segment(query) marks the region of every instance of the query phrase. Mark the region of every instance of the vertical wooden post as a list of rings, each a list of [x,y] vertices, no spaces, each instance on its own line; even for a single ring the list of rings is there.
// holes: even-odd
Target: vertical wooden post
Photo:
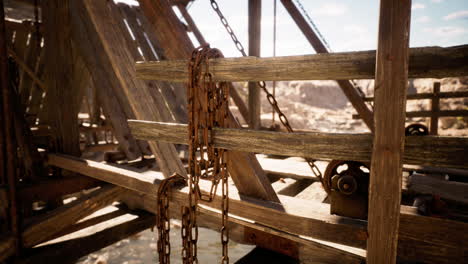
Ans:
[[[248,13],[249,17],[248,22],[249,44],[249,56],[260,56],[261,36],[261,0],[249,0],[248,5]],[[261,112],[260,89],[256,82],[249,82],[248,87],[248,96],[249,118],[249,127],[253,129],[259,129],[261,125],[261,121],[260,116]]]
[[[17,180],[16,173],[16,144],[14,132],[14,123],[12,99],[12,94],[9,86],[8,69],[8,64],[5,23],[3,0],[1,0],[0,3],[0,96],[2,108],[0,112],[3,114],[1,119],[2,132],[0,136],[3,136],[2,141],[0,141],[2,149],[0,149],[2,161],[0,164],[4,170],[0,171],[1,175],[6,175],[5,183],[7,184],[9,198],[10,228],[15,240],[15,250],[18,255],[21,243],[20,240],[20,235],[16,196],[16,184]]]
[[[47,59],[45,63],[46,71],[46,76],[47,94],[46,101],[47,121],[55,131],[54,135],[56,138],[56,151],[76,156],[80,156],[79,139],[78,114],[81,99],[82,91],[78,84],[73,83],[73,77],[75,68],[75,57],[73,53],[70,24],[70,13],[69,0],[46,0],[41,1],[44,27],[45,49],[45,54]]]
[[[433,85],[433,95],[431,103],[431,113],[430,130],[430,134],[433,135],[437,135],[438,133],[438,127],[439,115],[440,107],[439,102],[440,104],[440,100],[439,96],[441,83],[436,81]]]
[[[409,35],[411,6],[411,0],[380,0],[380,9],[378,44],[376,62],[374,120],[375,126],[369,192],[369,203],[368,228],[369,238],[367,244],[367,263],[371,264],[378,263],[396,263],[400,210],[402,173],[402,156],[404,148],[404,132],[408,66]]]

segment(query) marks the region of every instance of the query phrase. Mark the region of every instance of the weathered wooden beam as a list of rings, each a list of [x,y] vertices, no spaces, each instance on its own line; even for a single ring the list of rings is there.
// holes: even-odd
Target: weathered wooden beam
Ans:
[[[55,235],[49,239],[52,240],[63,236],[69,234],[79,231],[88,227],[93,226],[129,213],[129,210],[123,209],[118,209],[116,210],[111,212],[78,222],[64,229],[58,233],[54,234]]]
[[[11,56],[24,72],[26,72],[29,76],[35,83],[38,87],[39,87],[44,91],[46,91],[46,84],[41,80],[39,78],[35,73],[16,53],[13,49],[9,48],[8,50],[8,54]]]
[[[431,99],[437,96],[439,98],[455,98],[468,97],[468,91],[454,91],[450,92],[441,92],[436,95],[433,93],[426,93],[408,94],[407,96],[407,100],[408,100]],[[363,100],[368,101],[374,101],[374,97],[367,97]]]
[[[89,177],[77,176],[71,176],[73,177],[55,178],[49,179],[44,181],[29,185],[19,186],[18,191],[18,196],[22,204],[31,207],[31,203],[35,201],[48,201],[63,197],[65,195],[75,193],[85,189],[89,189],[103,184],[103,183],[94,179],[90,179]]]
[[[155,219],[154,215],[146,213],[140,213],[137,218],[113,226],[97,232],[73,239],[46,245],[32,249],[26,252],[27,257],[18,261],[18,263],[26,264],[29,263],[67,263],[72,264],[82,257],[138,233],[150,228],[155,225]]]
[[[213,79],[217,81],[257,81],[268,80],[275,81],[298,80],[338,80],[361,79],[375,79],[375,70],[376,52],[372,51],[366,51],[308,55],[260,58],[253,57],[233,58],[213,59],[210,64],[210,71],[213,75]],[[439,78],[465,76],[468,72],[468,45],[444,48],[435,47],[411,48],[409,62],[409,78]],[[188,77],[187,60],[180,61],[167,61],[140,63],[135,64],[137,78],[152,80],[163,80],[175,82],[186,82]]]
[[[319,159],[330,159],[363,161],[367,162],[371,160],[372,146],[372,134],[343,134],[304,132],[293,133],[249,130],[250,129],[228,129],[214,128],[215,137],[212,141],[216,147],[225,148],[231,150],[288,156],[309,157]],[[464,137],[418,136],[407,136],[405,144],[405,151],[403,158],[404,164],[425,165],[448,167],[468,168],[468,138]],[[136,138],[147,140],[157,140],[180,144],[187,144],[187,126],[183,124],[160,123],[136,120],[129,120],[129,125]]]
[[[113,4],[115,3],[99,1],[90,1],[73,1],[74,15],[72,21],[75,34],[74,36],[76,43],[91,43],[90,50],[84,58],[93,59],[98,69],[102,73],[93,77],[105,79],[104,81],[111,84],[112,91],[119,95],[119,100],[122,99],[124,104],[128,102],[128,112],[133,113],[136,118],[162,121],[167,114],[167,108],[163,105],[156,103],[155,99],[149,90],[151,89],[144,81],[136,79],[132,70],[133,56],[124,37],[126,32],[122,31],[123,28],[122,21],[118,20],[118,16],[119,12]],[[150,147],[161,169],[166,176],[170,176],[175,172],[181,175],[187,175],[173,144],[151,142]],[[85,37],[84,41],[76,41]],[[102,102],[108,98],[100,98]]]
[[[56,142],[56,150],[60,152],[80,156],[79,140],[78,117],[79,108],[83,89],[78,84],[73,82],[74,70],[80,70],[75,68],[75,57],[72,40],[69,37],[71,33],[71,27],[70,20],[71,16],[70,1],[54,0],[41,2],[42,13],[44,28],[45,56],[47,59],[45,62],[46,75],[45,84],[47,91],[44,107],[46,111],[45,121],[55,130],[54,134]],[[55,34],[58,30],[62,34]]]
[[[431,110],[426,110],[424,111],[412,111],[406,112],[406,117],[410,118],[413,117],[432,117],[438,115],[436,116],[443,117],[457,117],[468,116],[468,110],[443,110],[439,111],[436,113]],[[357,115],[353,115],[353,119],[359,118],[361,116]]]
[[[262,5],[261,0],[248,0],[248,25],[249,45],[248,54],[249,56],[260,57],[261,41],[261,19]],[[251,129],[259,129],[261,125],[261,117],[260,119],[261,111],[261,90],[256,82],[248,82],[248,96],[249,118],[248,122]]]
[[[184,19],[188,24],[189,29],[195,36],[200,45],[202,45],[207,44],[207,43],[200,31],[194,22],[187,9],[186,8],[186,4],[177,4],[176,6],[182,15]]]
[[[375,96],[374,121],[375,127],[370,171],[369,198],[368,229],[369,237],[367,245],[367,263],[371,264],[378,263],[395,263],[397,258],[401,195],[402,171],[405,136],[405,116],[408,68],[409,43],[411,8],[411,0],[394,1],[390,0],[380,0],[380,9],[379,28],[375,77]]]
[[[190,57],[194,47],[186,32],[182,28],[181,24],[167,0],[158,0],[154,1],[144,0],[139,0],[140,5],[151,25],[152,25],[161,45],[168,59],[185,59]],[[234,182],[240,193],[250,196],[267,200],[278,201],[276,194],[256,158],[252,153],[244,153],[232,151],[228,155],[228,166]],[[229,125],[235,127],[240,127],[231,114]],[[187,92],[181,92],[180,95],[185,96]],[[174,43],[179,43],[179,45],[174,45]]]
[[[0,99],[2,103],[0,114],[1,127],[0,134],[0,149],[2,161],[0,164],[2,183],[8,185],[9,213],[9,218],[7,221],[8,228],[11,232],[13,240],[13,253],[18,255],[20,248],[20,244],[19,211],[17,207],[17,198],[16,187],[19,180],[16,166],[17,158],[17,147],[15,138],[13,90],[10,84],[8,64],[5,22],[5,18],[3,1],[0,1]]]
[[[281,0],[283,5],[295,22],[304,35],[317,53],[330,53],[327,49],[310,25],[305,19],[294,3],[290,0]],[[362,117],[363,120],[370,130],[373,131],[373,114],[372,112],[365,103],[362,98],[358,93],[354,86],[350,81],[346,80],[337,80],[338,84],[342,90],[353,106]]]
[[[408,191],[420,194],[437,195],[443,199],[465,204],[468,205],[468,183],[452,181],[437,179],[437,178],[422,174],[414,174],[410,176],[408,182]]]
[[[285,196],[280,196],[283,206],[279,208],[277,203],[246,197],[240,197],[231,191],[230,196],[230,213],[233,218],[237,216],[247,219],[242,222],[254,223],[250,227],[263,229],[278,230],[294,235],[301,235],[365,249],[367,236],[365,222],[337,216],[329,215],[329,205]],[[417,209],[410,207],[402,206],[400,219],[398,252],[400,259],[434,263],[462,263],[468,246],[459,242],[468,240],[468,232],[460,232],[460,230],[468,230],[468,224],[444,219],[420,216],[415,213]],[[58,154],[49,154],[49,164],[65,169],[79,172],[84,175],[115,184],[130,190],[136,191],[142,195],[141,203],[147,210],[155,212],[156,208],[154,201],[158,186],[163,176],[156,172],[142,174],[124,168]],[[183,205],[187,203],[187,188],[171,191],[171,201],[176,205]],[[218,211],[209,208],[219,208],[221,199],[215,198],[214,202],[208,203],[201,202],[200,212],[220,215]],[[200,186],[204,192],[209,190],[210,184],[202,181]]]
[[[114,186],[105,186],[103,188],[70,203],[60,207],[46,214],[29,226],[25,228],[22,234],[22,242],[24,247],[33,247],[41,242],[46,241],[56,233],[74,224],[79,220],[108,205],[117,200],[124,191],[122,188]]]
[[[430,121],[430,128],[429,130],[431,135],[437,135],[438,133],[439,116],[440,110],[440,104],[439,106],[440,100],[438,94],[440,93],[440,89],[441,83],[436,81],[433,85],[433,89],[434,97],[431,102],[431,109],[432,115]],[[468,110],[467,113],[468,115]]]

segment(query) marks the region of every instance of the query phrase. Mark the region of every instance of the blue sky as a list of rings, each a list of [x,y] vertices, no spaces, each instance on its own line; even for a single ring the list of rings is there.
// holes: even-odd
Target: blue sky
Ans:
[[[333,51],[346,51],[376,49],[379,5],[379,0],[301,0],[303,5],[329,43]],[[468,44],[468,0],[413,0],[410,42],[410,47],[429,46],[448,46]],[[205,37],[212,47],[220,48],[226,57],[236,57],[240,55],[236,50],[230,38],[221,24],[216,14],[211,8],[208,0],[197,0],[188,8],[190,13]],[[277,29],[277,56],[290,55],[309,54],[314,52],[309,44],[278,0]],[[221,11],[223,12],[246,49],[247,49],[247,0],[218,0]],[[273,9],[273,0],[262,0],[262,56],[272,56]]]

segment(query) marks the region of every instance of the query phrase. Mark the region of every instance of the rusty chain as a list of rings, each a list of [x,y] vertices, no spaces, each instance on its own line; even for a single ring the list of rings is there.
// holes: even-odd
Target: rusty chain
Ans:
[[[265,93],[268,101],[272,107],[278,115],[279,119],[288,132],[293,133],[294,131],[290,124],[286,115],[282,112],[274,95],[269,92],[264,81],[260,81],[256,83]],[[210,0],[210,3],[213,9],[217,14],[221,22],[230,36],[239,52],[241,53],[244,58],[247,54],[242,44],[238,39],[233,30],[230,26],[227,20],[224,16],[219,7],[218,3],[214,0]],[[306,157],[306,160],[311,169],[313,174],[321,181],[323,186],[323,179],[322,174],[319,169],[315,163],[315,160]]]
[[[183,246],[182,257],[184,263],[198,263],[197,250],[198,231],[196,214],[198,199],[209,202],[214,199],[219,182],[222,181],[222,226],[221,231],[222,253],[222,263],[229,263],[228,251],[229,231],[227,226],[229,206],[228,189],[228,178],[226,160],[227,152],[223,149],[215,148],[212,142],[215,127],[223,127],[227,126],[229,92],[229,88],[226,82],[215,83],[209,70],[208,59],[223,57],[218,49],[212,49],[206,44],[193,51],[189,64],[188,103],[189,125],[188,124],[189,138],[189,206],[182,209],[182,234]],[[211,180],[211,186],[209,194],[205,195],[201,193],[199,186],[200,179]]]
[[[167,178],[162,181],[158,188],[157,197],[157,205],[156,224],[158,232],[158,237],[157,246],[159,258],[159,263],[164,264],[170,264],[170,255],[171,251],[169,233],[170,235],[170,225],[169,206],[168,187],[172,184],[180,182],[185,181],[184,177],[176,173],[168,178]]]

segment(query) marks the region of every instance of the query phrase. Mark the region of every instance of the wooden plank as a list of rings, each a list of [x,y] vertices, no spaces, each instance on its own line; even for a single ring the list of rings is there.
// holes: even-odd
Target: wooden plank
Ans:
[[[124,222],[97,232],[73,239],[65,241],[38,247],[28,251],[26,257],[17,262],[22,264],[31,263],[70,263],[68,264],[76,263],[80,258],[100,249],[106,247],[126,238],[150,228],[155,225],[155,218],[153,214],[141,213],[138,218]]]
[[[50,240],[51,240],[73,233],[79,231],[88,227],[97,225],[106,221],[111,220],[126,214],[130,211],[126,209],[119,209],[108,213],[77,222],[77,223],[69,227],[64,229],[60,232],[55,234]]]
[[[160,0],[154,1],[144,0],[140,0],[139,3],[146,16],[153,28],[168,59],[185,59],[190,57],[194,48],[187,34],[183,29],[172,8],[167,0]],[[228,155],[228,169],[236,186],[241,193],[249,196],[267,200],[278,201],[276,194],[272,188],[270,183],[255,156],[251,153],[243,153],[232,151]],[[229,125],[235,127],[241,127],[231,115]],[[178,42],[181,45],[173,45]],[[183,92],[184,97],[187,93]]]
[[[432,114],[430,124],[430,134],[432,135],[436,135],[438,134],[438,130],[440,105],[439,106],[440,98],[439,100],[440,86],[441,86],[440,82],[435,82],[433,85],[433,89],[434,97],[431,102],[431,110]],[[468,115],[468,110],[467,113]]]
[[[248,0],[248,23],[249,45],[248,54],[249,56],[260,57],[261,39],[261,15],[262,7],[261,0]],[[254,129],[259,129],[261,125],[261,117],[260,119],[261,111],[261,99],[260,95],[261,91],[258,86],[257,82],[248,82],[248,96],[249,118],[249,128]]]
[[[290,0],[281,0],[283,5],[295,22],[309,42],[317,53],[329,53],[329,52],[318,36],[316,34],[309,23],[305,19],[294,3]],[[350,81],[346,80],[337,80],[338,84],[342,90],[353,106],[362,117],[363,120],[371,131],[373,131],[373,115],[372,111],[368,108],[361,96],[359,95],[354,86]]]
[[[365,221],[355,220],[344,217],[329,215],[329,205],[285,196],[279,196],[284,206],[279,208],[277,203],[250,198],[244,200],[231,191],[230,196],[230,213],[233,219],[236,216],[245,218],[244,222],[251,223],[253,228],[269,229],[271,233],[277,230],[295,235],[300,235],[365,249],[367,236]],[[468,232],[463,232],[459,230],[468,230],[468,224],[461,222],[436,218],[420,216],[416,214],[416,208],[402,206],[399,230],[399,258],[416,261],[423,260],[428,263],[462,263],[468,246],[460,241],[468,241]],[[156,212],[156,205],[154,201],[158,186],[163,176],[158,172],[140,173],[128,169],[77,158],[65,155],[49,154],[49,164],[61,168],[79,172],[91,177],[118,185],[141,194],[140,205],[144,206],[145,210]],[[174,190],[171,194],[171,208],[187,203],[187,188],[179,190]],[[219,211],[209,208],[219,208],[220,204],[219,196],[211,203],[201,202],[200,215],[207,213],[220,215]],[[209,190],[209,183],[201,182],[201,187],[203,191]]]
[[[413,193],[433,195],[438,195],[443,199],[465,204],[468,205],[468,183],[459,182],[443,180],[421,174],[413,174],[409,176],[408,186],[408,190]]]
[[[373,144],[371,134],[342,134],[307,132],[298,132],[293,134],[284,132],[258,131],[246,129],[228,129],[214,128],[215,133],[214,146],[231,150],[288,156],[295,156],[322,159],[354,160],[367,162],[371,160],[371,156]],[[407,136],[405,142],[405,152],[403,156],[403,163],[408,164],[468,168],[468,138],[464,137],[421,136]],[[146,140],[157,140],[180,144],[187,144],[187,125],[183,124],[160,123],[137,120],[129,120],[129,124],[135,137]]]
[[[22,234],[22,242],[24,247],[32,247],[44,241],[46,241],[56,233],[74,224],[79,220],[108,205],[117,200],[124,191],[123,189],[115,186],[106,186],[92,193],[70,203],[56,209],[42,216],[41,219],[25,228]]]
[[[402,170],[405,136],[404,132],[405,126],[405,114],[408,68],[409,34],[411,11],[411,0],[396,1],[388,0],[380,0],[380,11],[377,56],[375,74],[375,103],[374,112],[375,126],[370,174],[369,193],[368,231],[369,235],[367,246],[367,263],[371,264],[378,263],[395,263],[397,258],[397,251],[401,196]]]
[[[438,93],[437,97],[442,98],[455,98],[468,97],[468,91],[454,91],[450,92],[442,92]],[[434,93],[430,92],[432,93],[426,93],[408,94],[407,96],[407,100],[408,100],[431,99],[435,97]],[[367,97],[363,100],[368,101],[374,101],[374,97]]]
[[[299,80],[338,80],[361,79],[374,79],[374,73],[376,56],[375,50],[370,51],[348,52],[310,55],[258,58],[252,57],[213,59],[210,63],[210,71],[215,81],[276,81]],[[439,78],[465,76],[468,72],[468,67],[466,63],[468,59],[468,45],[444,48],[436,47],[410,48],[409,78]],[[188,77],[187,61],[169,61],[138,63],[135,66],[138,78],[152,80],[163,80],[175,82],[186,82]]]
[[[82,88],[73,82],[75,57],[73,51],[73,43],[70,37],[71,29],[70,21],[71,11],[68,0],[64,1],[59,0],[41,1],[41,6],[44,28],[45,28],[44,35],[46,45],[45,56],[47,59],[45,62],[46,72],[47,72],[45,81],[47,88],[47,94],[46,101],[44,105],[46,113],[46,121],[55,130],[56,150],[60,152],[80,156],[78,121],[78,113],[81,102]],[[59,30],[62,34],[56,34]],[[67,86],[67,90],[62,88]]]
[[[63,197],[65,195],[74,193],[79,192],[85,189],[89,189],[104,184],[101,182],[93,179],[89,179],[89,177],[77,176],[72,177],[58,178],[54,178],[50,179],[30,185],[23,186],[19,186],[18,195],[21,200],[22,204],[28,204],[31,208],[31,203],[35,201],[48,201]]]
[[[457,117],[468,116],[468,110],[441,110],[436,114],[431,110],[429,111],[412,111],[406,112],[406,117],[410,118],[413,117],[432,117],[438,115],[436,116],[443,117]],[[353,119],[360,118],[359,115],[353,115]]]
[[[129,50],[122,31],[122,22],[117,20],[118,12],[115,7],[109,6],[107,2],[97,1],[73,1],[73,5],[75,12],[73,19],[73,27],[76,33],[74,36],[75,40],[81,40],[84,36],[87,40],[77,42],[81,43],[85,41],[89,41],[91,50],[87,52],[91,55],[102,72],[103,73],[95,77],[103,78],[106,81],[111,83],[112,90],[119,94],[120,98],[124,97],[128,100],[131,112],[139,119],[162,120],[166,110],[164,106],[156,104],[153,97],[149,92],[149,88],[144,81],[138,80],[134,77],[134,71],[132,70],[133,56]],[[164,143],[151,142],[150,146],[164,174],[168,176],[175,172],[186,176],[186,172],[173,145]],[[102,101],[107,99],[102,98]]]
[[[20,67],[21,69],[22,70],[27,73],[32,80],[44,91],[46,91],[46,83],[39,79],[39,78],[26,62],[24,62],[22,58],[12,49],[8,49],[8,53],[15,61]]]

